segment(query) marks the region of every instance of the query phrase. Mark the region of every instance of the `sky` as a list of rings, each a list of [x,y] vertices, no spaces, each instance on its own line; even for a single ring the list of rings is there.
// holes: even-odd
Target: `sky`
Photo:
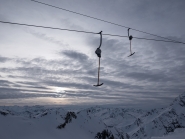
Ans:
[[[100,34],[89,34],[22,26],[5,24],[0,23],[0,105],[4,106],[11,105],[80,105],[84,106],[91,105],[111,105],[127,107],[135,107],[146,108],[161,107],[169,105],[175,97],[185,92],[185,44],[171,43],[136,39],[132,38],[132,51],[136,53],[129,58],[130,50],[130,43],[128,38],[115,37],[103,35],[102,45],[101,48],[102,52],[100,74],[100,82],[105,84],[99,88],[92,85],[97,84],[98,58],[94,52],[100,43]],[[185,42],[185,34],[184,30],[185,16],[185,0],[139,0],[95,0],[91,1],[87,0],[38,0],[42,2],[67,9],[132,28],[172,39],[179,41]],[[103,34],[113,34],[127,36],[127,28],[124,28],[85,17],[37,3],[29,0],[0,0],[0,20],[5,21],[46,26],[94,32],[98,32],[103,31]],[[135,37],[158,39],[164,39],[135,31],[131,29],[129,34]]]

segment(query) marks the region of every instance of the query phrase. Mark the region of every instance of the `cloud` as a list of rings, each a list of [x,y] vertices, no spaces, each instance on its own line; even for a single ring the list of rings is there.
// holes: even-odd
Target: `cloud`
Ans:
[[[29,98],[44,97],[56,97],[56,94],[54,93],[48,93],[48,94],[43,92],[31,91],[22,89],[8,88],[4,88],[0,87],[0,100],[3,99],[10,99],[25,98]]]
[[[144,81],[142,80],[148,81],[152,81],[156,82],[167,81],[174,79],[170,77],[165,74],[166,73],[161,72],[157,71],[159,72],[155,72],[148,70],[149,71],[145,70],[144,72],[133,72],[125,74],[124,76],[127,77],[140,81]]]
[[[0,84],[0,90],[2,98],[19,98],[47,96],[52,97],[78,98],[82,100],[85,98],[92,102],[109,103],[120,103],[134,106],[138,104],[145,105],[153,103],[168,103],[172,96],[176,96],[184,91],[185,76],[185,48],[183,44],[177,44],[133,39],[132,42],[132,51],[137,52],[131,57],[126,57],[130,54],[129,45],[129,38],[110,37],[103,35],[101,64],[100,71],[100,80],[104,85],[97,88],[92,85],[97,83],[98,62],[96,54],[94,52],[99,45],[100,41],[100,35],[84,34],[68,33],[64,33],[48,30],[47,29],[45,34],[43,29],[34,28],[34,30],[29,28],[19,27],[14,25],[5,25],[2,29],[0,37],[3,42],[3,54],[0,58],[1,65],[0,70],[1,77]],[[114,2],[112,1],[102,1],[96,2],[88,1],[79,1],[79,5],[75,5],[72,9],[77,10],[81,9],[81,13],[85,13],[102,19],[121,24],[151,33],[157,34],[169,38],[183,42],[185,37],[183,29],[185,20],[184,11],[184,1],[176,1],[170,0],[170,3],[166,0],[160,2],[160,6],[156,1],[147,2],[144,0],[134,2],[127,0]],[[46,10],[41,9],[40,5],[30,6],[27,2],[23,3],[10,3],[6,0],[1,7],[0,19],[10,19],[10,21],[19,21],[23,23],[32,23],[38,25],[51,26],[65,28],[98,32],[101,30],[105,33],[127,35],[127,29],[114,26],[80,16],[74,15],[70,13],[58,14],[50,8]],[[135,37],[141,37],[158,39],[162,39],[131,30],[129,33]],[[41,48],[37,47],[32,51],[27,52],[27,48],[34,48],[30,45],[41,43],[37,39],[45,41],[45,45]],[[65,88],[63,92],[58,93],[50,88],[60,88]],[[51,43],[62,47],[54,49],[46,44]],[[78,51],[74,51],[79,41],[82,47]],[[37,55],[43,54],[46,57],[36,57],[34,51],[38,51]],[[62,5],[69,7],[69,2],[63,1]],[[14,50],[20,51],[20,55],[15,55]],[[84,8],[80,8],[83,2]],[[102,5],[104,5],[104,9],[102,11]],[[11,26],[11,30],[6,31]],[[84,50],[83,46],[88,46]],[[9,46],[13,46],[11,50]],[[67,50],[63,50],[67,46]],[[16,8],[21,6],[23,8]],[[55,53],[50,52],[54,50]],[[55,4],[61,5],[56,2]]]
[[[60,81],[62,82],[55,81],[51,81],[47,80],[49,81],[44,81],[42,82],[46,85],[57,87],[64,87],[74,89],[88,89],[86,90],[90,89],[93,89],[93,86],[87,83],[78,82],[72,81],[73,82]]]
[[[12,59],[9,58],[0,56],[0,63],[4,63]]]
[[[31,34],[36,37],[43,40],[56,44],[60,46],[66,47],[69,45],[60,40],[57,40],[53,37],[48,36],[47,34],[41,33],[37,31],[32,30],[28,28],[25,29],[26,32]]]
[[[84,30],[84,28],[80,25],[76,23],[77,22],[70,20],[72,19],[66,18],[65,19],[61,19],[60,21],[63,27],[63,25],[64,25],[68,27],[69,28],[80,30]]]
[[[0,80],[0,86],[4,86],[9,87],[9,86],[15,84],[7,80]],[[0,75],[0,77],[1,77],[1,76]]]
[[[74,60],[77,60],[81,62],[88,60],[88,56],[86,54],[79,52],[78,52],[71,50],[65,50],[67,51],[63,51],[59,53],[62,54]]]
[[[125,52],[129,52],[129,48],[127,43],[123,43],[118,40],[105,38],[103,39],[102,54],[102,59],[103,73],[101,70],[101,75],[104,76],[114,77],[114,79],[118,80],[122,78],[126,81],[131,84],[137,84],[141,90],[149,90],[153,83],[152,89],[156,88],[157,91],[159,87],[164,91],[165,89],[171,92],[168,88],[176,88],[172,84],[179,86],[183,89],[179,90],[179,94],[184,88],[181,83],[182,80],[185,81],[184,78],[185,76],[181,76],[184,72],[183,68],[185,55],[181,54],[185,52],[185,48],[178,44],[169,43],[169,44],[157,42],[145,43],[148,44],[146,48],[142,48],[145,46],[141,46],[140,43],[142,44],[143,41],[137,44],[133,43],[136,54],[129,58],[127,57]],[[97,41],[97,38],[92,39],[88,40],[91,45]],[[180,38],[172,38],[178,40],[183,40]],[[118,86],[124,86],[122,85],[118,83]],[[174,57],[174,53],[177,54]],[[145,84],[145,88],[143,85],[141,84]],[[159,84],[163,84],[163,87]]]
[[[176,62],[168,60],[172,58],[175,60],[176,57],[171,57],[171,51],[173,52],[174,48],[170,50],[169,48],[165,46],[167,53],[168,59],[156,59],[156,57],[161,54],[161,49],[157,47],[156,51],[153,49],[154,45],[158,44],[158,42],[149,45],[151,51],[153,51],[152,55],[148,55],[147,50],[136,54],[130,58],[127,57],[127,53],[125,53],[124,48],[130,50],[127,47],[127,43],[123,43],[118,40],[105,38],[103,41],[104,46],[102,48],[104,54],[101,59],[100,82],[105,83],[102,87],[97,89],[100,91],[106,92],[107,94],[129,92],[136,91],[151,92],[155,91],[164,92],[168,92],[168,94],[173,91],[182,92],[184,88],[183,85],[183,81],[185,81],[184,72],[184,61],[183,56],[178,57]],[[60,87],[65,87],[73,89],[79,89],[94,90],[94,91],[98,90],[91,85],[96,84],[97,80],[97,67],[96,62],[87,55],[81,52],[69,50],[59,51],[58,54],[67,58],[51,60],[46,60],[45,58],[23,59],[18,58],[13,60],[17,63],[22,64],[22,66],[14,68],[1,68],[0,71],[8,73],[18,73],[25,76],[18,76],[21,78],[26,77],[24,78],[35,80],[40,84],[40,86],[27,82],[27,85],[31,85],[41,89],[47,89],[46,85],[47,86]],[[88,43],[92,44],[98,38],[94,38],[95,40],[91,39]],[[180,51],[184,51],[184,47],[179,47]],[[174,63],[177,66],[173,66],[169,63]],[[147,58],[152,56],[152,60]],[[10,75],[10,77],[15,77]],[[161,65],[165,65],[164,67]]]

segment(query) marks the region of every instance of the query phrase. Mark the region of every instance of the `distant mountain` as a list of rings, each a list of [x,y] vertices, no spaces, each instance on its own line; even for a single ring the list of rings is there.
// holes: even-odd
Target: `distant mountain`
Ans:
[[[73,139],[77,138],[82,139],[95,139],[93,138],[102,139],[149,139],[152,137],[167,135],[177,129],[181,128],[185,128],[185,93],[174,99],[174,100],[168,107],[159,109],[153,109],[148,111],[139,109],[126,109],[116,108],[92,107],[76,112],[70,112],[65,110],[61,108],[47,108],[42,106],[22,107],[15,106],[9,107],[0,107],[0,138],[5,139],[19,138],[20,139],[38,139],[42,138],[49,139],[59,139],[63,138],[68,139]]]

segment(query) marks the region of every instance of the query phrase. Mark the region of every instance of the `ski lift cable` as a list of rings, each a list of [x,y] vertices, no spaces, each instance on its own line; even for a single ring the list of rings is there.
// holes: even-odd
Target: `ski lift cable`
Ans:
[[[129,27],[115,23],[101,19],[91,16],[77,12],[63,8],[59,7],[49,4],[41,2],[34,0],[30,0],[33,2],[45,5],[51,7],[55,8],[69,12],[80,15],[86,17],[97,20],[107,23],[118,26],[129,29],[130,28],[132,30],[143,33],[157,37],[158,37],[169,40],[171,41],[185,44],[184,42],[182,42],[171,39],[157,35],[143,31]]]
[[[24,26],[34,27],[39,28],[43,28],[57,30],[68,31],[81,33],[94,34],[100,34],[95,32],[84,31],[78,30],[68,29],[53,27],[46,26],[36,25],[31,24],[19,23],[13,22],[1,21],[0,19],[0,23],[9,24]],[[174,43],[178,43],[185,44],[185,43],[181,42],[172,41],[164,40],[151,39],[147,38],[134,37],[132,38],[139,39],[149,40],[158,41],[167,42]],[[117,35],[111,34],[103,34],[101,35],[116,37],[124,37],[128,38],[128,36]]]
[[[149,40],[158,41],[169,42],[176,43],[180,43],[185,44],[185,43],[181,42],[177,42],[165,40],[152,39],[148,38],[142,38],[138,37],[134,37],[132,38],[139,39]],[[128,39],[128,36],[117,35],[109,34],[101,34],[104,35],[116,37],[127,37]]]
[[[13,24],[23,26],[28,26],[40,28],[44,28],[58,30],[71,31],[75,32],[79,32],[93,34],[97,34],[99,33],[84,31],[77,30],[67,29],[59,28],[55,27],[51,27],[38,25],[29,24],[19,23],[12,22],[0,21],[2,23]]]

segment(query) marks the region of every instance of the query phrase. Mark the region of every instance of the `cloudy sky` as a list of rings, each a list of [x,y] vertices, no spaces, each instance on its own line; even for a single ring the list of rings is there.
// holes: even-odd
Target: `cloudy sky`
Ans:
[[[47,29],[5,24],[0,23],[0,105],[119,105],[127,107],[159,107],[166,106],[176,97],[185,91],[185,44],[171,43],[132,39],[132,45],[133,51],[136,52],[132,57],[126,57],[130,54],[129,49],[129,39],[116,37],[103,36],[100,80],[104,85],[98,88],[93,86],[97,81],[97,76],[98,58],[94,52],[99,45],[100,41],[100,35],[96,34],[88,34]],[[91,1],[87,0],[39,0],[39,1],[99,18],[133,28],[165,37],[179,41],[185,42],[185,34],[184,30],[185,16],[185,0],[95,0]],[[46,26],[79,30],[97,32],[103,31],[104,34],[114,34],[127,36],[127,29],[95,20],[33,2],[29,0],[0,0],[0,20],[14,22]],[[135,37],[141,37],[157,39],[162,39],[132,30],[130,30],[130,34]]]

